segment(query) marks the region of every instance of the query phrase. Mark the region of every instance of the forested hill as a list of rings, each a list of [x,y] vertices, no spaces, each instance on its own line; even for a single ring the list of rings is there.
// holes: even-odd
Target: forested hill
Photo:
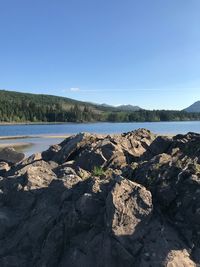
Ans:
[[[173,121],[196,120],[200,120],[200,113],[190,113],[183,111],[172,111],[158,110],[150,111],[141,109],[133,111],[134,110],[124,110],[124,105],[122,109],[109,106],[95,104],[74,100],[69,98],[47,95],[43,95],[24,93],[15,92],[3,90],[0,90],[0,122],[4,123],[5,122],[17,123],[24,122],[85,122],[100,121],[123,122],[129,122],[134,121],[138,122],[151,121]]]
[[[101,111],[96,109],[95,105],[75,100],[68,98],[49,95],[36,94],[22,93],[4,90],[0,90],[0,115],[1,121],[6,122],[36,122],[41,121],[45,122],[74,121],[85,121],[98,120],[100,115]]]

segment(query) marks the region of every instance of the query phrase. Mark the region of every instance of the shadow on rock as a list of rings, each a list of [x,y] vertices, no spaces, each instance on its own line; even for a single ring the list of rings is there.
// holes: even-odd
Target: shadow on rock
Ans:
[[[1,193],[0,222],[0,266],[6,267],[11,266],[21,267],[34,266],[57,266],[90,267],[97,266],[101,267],[120,266],[166,266],[171,261],[180,263],[172,266],[195,266],[190,260],[186,247],[172,227],[168,225],[162,217],[153,209],[151,193],[140,185],[118,176],[108,177],[92,177],[81,181],[75,176],[67,176],[62,179],[54,178],[46,187],[36,188],[35,183],[29,181],[25,174],[16,178],[2,178],[0,182]],[[36,174],[35,179],[40,179]],[[70,179],[74,179],[73,185]]]
[[[145,129],[115,136],[100,136],[88,134],[80,134],[68,138],[60,144],[51,147],[41,154],[34,155],[8,170],[6,164],[2,165],[4,177],[0,177],[0,267],[95,267],[126,267],[195,266],[200,263],[200,230],[199,226],[200,218],[200,168],[198,155],[199,150],[194,146],[198,145],[199,135],[189,134],[185,136],[177,136],[173,138],[157,137]],[[102,170],[101,175],[96,176],[93,170],[96,165]],[[189,153],[185,147],[190,147]]]

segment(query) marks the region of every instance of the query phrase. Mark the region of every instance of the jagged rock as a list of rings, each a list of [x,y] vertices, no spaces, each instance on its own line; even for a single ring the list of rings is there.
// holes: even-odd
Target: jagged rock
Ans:
[[[95,266],[108,267],[134,266],[139,267],[159,267],[200,266],[200,135],[192,133],[171,138],[165,137],[157,137],[146,129],[140,129],[133,132],[110,136],[106,136],[84,133],[72,136],[64,140],[61,144],[53,146],[41,154],[35,154],[14,166],[0,177],[0,266],[7,267],[13,266],[20,267],[32,266],[91,267]],[[100,168],[101,172],[99,176],[95,174],[94,167]],[[4,161],[3,168],[10,168]]]
[[[122,134],[122,139],[118,142],[127,150],[135,157],[138,157],[142,155],[148,148],[154,140],[156,137],[156,135],[155,135],[148,130],[142,128],[128,133]]]
[[[100,151],[90,151],[92,152],[85,151],[79,156],[75,162],[75,165],[88,171],[92,171],[93,170],[95,166],[104,166],[106,162],[106,160]]]
[[[10,170],[10,167],[8,163],[4,162],[0,162],[0,175],[3,175]]]
[[[42,154],[40,153],[36,153],[34,154],[33,154],[27,158],[23,160],[20,164],[21,166],[25,166],[33,163],[36,161],[38,161],[42,160]]]
[[[149,266],[158,267],[162,266],[166,267],[170,267],[172,266],[176,267],[183,266],[181,267],[189,266],[193,267],[197,265],[191,259],[189,253],[189,247],[185,244],[183,240],[180,239],[179,235],[171,225],[166,222],[164,217],[154,216],[148,226],[149,231],[147,236],[146,234],[144,241],[138,261],[136,265],[141,267],[145,266],[145,267]]]
[[[185,249],[181,251],[170,251],[170,253],[168,255],[166,260],[164,261],[167,263],[165,263],[167,267],[186,267],[184,266],[192,267],[196,267],[196,264],[191,260],[188,252]]]
[[[27,171],[29,168],[34,167],[40,167],[45,170],[52,170],[58,167],[58,164],[54,163],[56,162],[51,161],[45,162],[47,161],[41,160],[37,161],[33,161],[31,164],[31,162],[28,164],[20,164],[16,166],[16,170],[15,174],[20,175],[24,175]]]
[[[42,153],[43,160],[52,160],[60,164],[69,161],[74,160],[74,167],[78,166],[88,171],[92,171],[95,166],[102,167],[107,167],[111,166],[116,168],[123,165],[130,163],[141,155],[147,150],[148,146],[152,143],[156,136],[149,131],[144,129],[140,129],[135,131],[120,135],[108,136],[104,136],[86,133],[81,133],[77,135],[68,138],[60,144],[55,146],[55,145],[51,147],[46,151]]]
[[[198,157],[199,161],[200,159],[200,134],[193,133],[189,133],[185,135],[178,135],[173,137],[173,144],[172,148],[179,148],[179,151],[184,155],[186,155],[193,158]]]
[[[6,162],[10,164],[15,164],[20,162],[25,158],[25,154],[24,153],[20,153],[14,150],[14,148],[7,147],[7,148],[2,149],[0,152],[0,161],[2,161]]]
[[[52,159],[59,163],[62,163],[69,160],[70,157],[70,160],[74,157],[80,152],[81,152],[81,148],[88,147],[86,146],[95,140],[95,136],[91,134],[85,133],[81,133],[77,135],[66,139],[67,140],[60,144],[62,148],[60,151],[60,153],[56,153],[54,157],[52,157]]]
[[[54,159],[55,156],[56,158],[56,156],[62,148],[60,145],[54,145],[50,146],[48,150],[43,152],[42,153],[42,158],[47,161],[50,160]]]
[[[37,166],[30,166],[27,170],[24,176],[27,180],[27,183],[25,187],[25,190],[30,190],[40,188],[44,188],[50,185],[50,184],[53,180],[57,178],[54,172],[53,172],[49,169]]]
[[[150,145],[148,148],[145,156],[148,158],[152,158],[153,156],[158,155],[164,153],[168,153],[168,151],[172,145],[173,141],[172,138],[167,137],[163,136],[158,136]]]
[[[127,251],[130,251],[133,256],[138,253],[142,246],[141,244],[144,236],[148,229],[146,226],[151,218],[153,206],[152,205],[152,200],[151,193],[141,186],[133,182],[123,179],[117,183],[109,194],[106,201],[106,209],[107,219],[106,223],[108,227],[115,237]]]

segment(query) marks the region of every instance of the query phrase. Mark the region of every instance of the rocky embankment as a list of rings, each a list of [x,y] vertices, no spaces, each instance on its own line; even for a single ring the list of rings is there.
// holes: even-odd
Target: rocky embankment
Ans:
[[[56,266],[65,267],[134,267],[158,267],[162,266],[177,267],[200,266],[200,135],[193,133],[178,135],[172,138],[157,136],[145,129],[139,130],[115,136],[103,136],[83,133],[65,139],[61,144],[53,146],[41,154],[36,154],[22,161],[23,155],[13,155],[11,150],[0,155],[0,266],[5,267],[52,267]]]

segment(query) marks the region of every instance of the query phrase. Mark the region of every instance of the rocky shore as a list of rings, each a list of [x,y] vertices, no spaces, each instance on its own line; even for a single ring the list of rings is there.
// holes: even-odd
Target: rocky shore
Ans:
[[[47,151],[35,154],[26,159],[23,155],[10,150],[1,151],[0,160],[0,267],[11,267],[99,267],[158,267],[162,266],[177,267],[200,266],[200,134],[191,133],[172,137],[158,136],[145,129],[140,129],[135,131],[113,136],[104,136],[86,133],[81,133],[67,138],[60,144],[51,146]]]

